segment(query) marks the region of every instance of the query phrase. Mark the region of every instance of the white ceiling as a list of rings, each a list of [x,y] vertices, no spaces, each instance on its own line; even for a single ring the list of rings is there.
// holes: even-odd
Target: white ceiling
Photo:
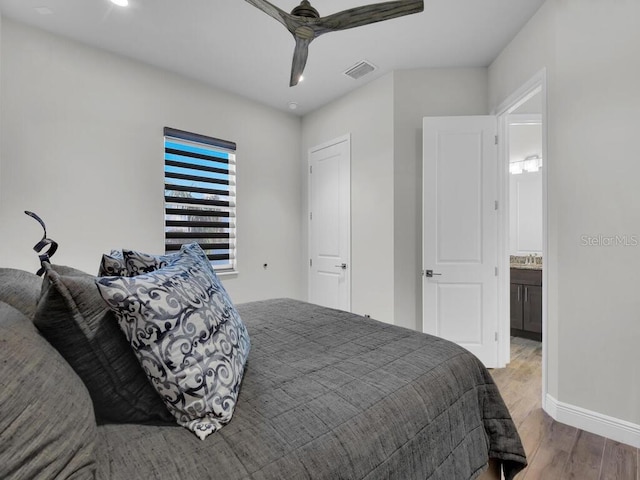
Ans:
[[[545,0],[425,0],[425,9],[422,13],[322,36],[311,43],[304,81],[295,87],[288,87],[294,44],[293,38],[281,24],[243,0],[129,0],[129,8],[117,7],[108,0],[0,0],[0,11],[3,16],[166,69],[286,111],[290,102],[295,102],[300,106],[294,113],[305,114],[393,70],[433,67],[487,67],[542,4]],[[374,0],[316,0],[312,3],[322,16],[348,8],[378,2]],[[355,81],[341,73],[363,59],[379,67],[375,72]],[[300,0],[271,0],[278,7],[290,12]]]

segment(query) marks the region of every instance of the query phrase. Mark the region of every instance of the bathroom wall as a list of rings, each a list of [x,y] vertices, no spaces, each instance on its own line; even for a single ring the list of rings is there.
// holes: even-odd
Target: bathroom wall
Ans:
[[[540,123],[526,123],[532,120],[530,116],[523,117],[515,114],[509,118],[514,122],[509,127],[509,163],[517,169],[511,169],[522,173],[511,173],[509,198],[510,212],[510,255],[542,255],[543,235],[542,192],[542,169],[534,172],[522,169],[524,159],[535,155],[542,156],[542,127]]]

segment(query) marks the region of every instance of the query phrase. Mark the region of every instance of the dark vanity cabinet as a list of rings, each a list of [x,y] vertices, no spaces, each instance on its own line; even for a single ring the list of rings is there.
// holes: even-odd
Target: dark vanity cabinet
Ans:
[[[542,270],[511,268],[510,271],[511,278],[510,279],[511,284],[510,291],[511,304],[510,313],[511,335],[528,338],[541,341],[542,337]]]

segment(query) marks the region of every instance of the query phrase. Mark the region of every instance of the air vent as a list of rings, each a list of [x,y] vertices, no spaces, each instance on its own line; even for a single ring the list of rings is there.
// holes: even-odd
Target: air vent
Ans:
[[[376,68],[374,65],[366,61],[360,61],[345,71],[344,74],[356,80],[361,78],[366,75],[374,71]]]

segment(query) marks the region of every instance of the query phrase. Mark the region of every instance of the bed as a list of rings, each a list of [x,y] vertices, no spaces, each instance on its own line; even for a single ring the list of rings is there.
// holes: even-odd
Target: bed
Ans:
[[[203,440],[170,419],[158,422],[100,420],[98,412],[111,393],[107,384],[123,373],[137,386],[150,388],[142,370],[115,367],[131,351],[96,288],[93,275],[58,265],[47,281],[25,271],[0,268],[0,381],[0,478],[139,480],[182,480],[190,478],[233,480],[302,479],[332,480],[336,479],[451,480],[499,478],[499,470],[510,480],[527,464],[524,451],[513,421],[488,371],[470,352],[445,340],[349,313],[290,299],[267,300],[236,305],[252,341],[232,421]],[[62,279],[66,295],[48,297],[55,278]],[[44,314],[56,319],[48,337],[38,320]],[[107,377],[96,377],[100,364],[115,368]],[[66,357],[59,338],[72,342]],[[107,364],[96,361],[109,352],[112,356]],[[108,402],[107,411],[112,412],[115,404]],[[83,326],[84,338],[75,326]]]
[[[510,479],[527,464],[516,428],[489,373],[473,355],[451,342],[345,312],[289,299],[277,299],[237,305],[251,337],[252,348],[232,422],[203,442],[182,427],[123,424],[98,426],[97,454],[98,478],[160,479],[206,478],[235,479],[436,479],[457,480],[479,478],[487,469],[490,459],[501,464],[505,479]]]

